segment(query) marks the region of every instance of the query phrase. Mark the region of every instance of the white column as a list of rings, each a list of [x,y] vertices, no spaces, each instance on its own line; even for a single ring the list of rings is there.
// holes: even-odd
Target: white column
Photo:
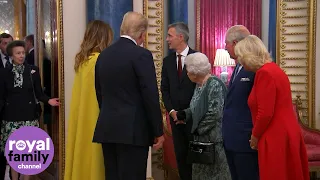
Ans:
[[[66,123],[65,127],[67,131],[70,104],[73,82],[75,73],[74,72],[74,61],[76,53],[79,51],[80,44],[83,38],[86,26],[86,0],[63,0],[63,20],[64,42],[64,66],[65,88],[65,113],[66,117],[65,121]],[[65,133],[66,137],[69,134]]]
[[[195,49],[196,43],[196,11],[195,0],[188,0],[188,19],[189,35],[189,40],[188,45],[193,49]]]
[[[264,41],[265,46],[268,47],[268,40],[269,24],[269,1],[271,0],[263,0],[262,3],[262,12],[261,10],[262,15],[262,19],[261,23],[262,25],[261,30],[262,36],[261,34],[262,38],[261,36],[263,43]]]

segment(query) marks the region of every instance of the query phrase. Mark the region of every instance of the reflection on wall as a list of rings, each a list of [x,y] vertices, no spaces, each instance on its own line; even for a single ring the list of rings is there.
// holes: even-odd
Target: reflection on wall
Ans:
[[[27,24],[27,35],[34,34],[35,34],[35,10],[36,12],[35,5],[35,0],[27,0],[26,2]]]
[[[43,9],[42,13],[43,21],[43,30],[42,39],[46,40],[45,41],[45,47],[46,53],[43,55],[46,55],[49,59],[53,59],[49,56],[52,54],[51,49],[51,31],[52,33],[51,26],[51,13],[52,15],[51,8],[52,10],[50,0],[42,0],[43,6],[42,5]]]
[[[0,15],[0,33],[1,33],[5,32],[10,34],[14,34],[14,4],[13,0],[6,0],[8,1],[4,1],[0,2],[0,10],[1,8]]]

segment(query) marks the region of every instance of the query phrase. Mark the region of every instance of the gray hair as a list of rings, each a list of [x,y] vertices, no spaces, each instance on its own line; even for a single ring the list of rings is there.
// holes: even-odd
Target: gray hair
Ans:
[[[236,41],[238,42],[242,40],[251,34],[250,33],[249,31],[245,26],[241,25],[237,25],[230,27],[227,31],[226,36],[226,40],[229,42]]]
[[[185,59],[185,64],[188,72],[192,74],[201,76],[205,76],[210,73],[211,73],[211,65],[209,61],[209,60],[205,54],[199,52],[195,52],[197,53],[189,54]]]
[[[189,30],[188,25],[182,22],[178,22],[176,23],[175,23],[168,25],[168,29],[171,28],[175,28],[177,34],[182,34],[184,38],[185,42],[188,42],[189,38]]]

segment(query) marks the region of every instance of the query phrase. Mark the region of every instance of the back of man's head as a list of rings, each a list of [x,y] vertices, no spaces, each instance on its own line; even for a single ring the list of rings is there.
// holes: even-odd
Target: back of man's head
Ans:
[[[127,35],[133,38],[134,39],[138,39],[142,34],[143,33],[147,31],[148,25],[148,19],[143,15],[139,13],[135,12],[128,12],[124,15],[123,20],[120,29],[120,35]]]
[[[31,34],[25,37],[25,41],[27,42],[27,41],[31,43],[32,46],[34,46],[34,36],[35,35]]]
[[[238,42],[242,40],[251,34],[247,28],[245,26],[241,25],[237,25],[230,27],[227,31],[226,36],[226,40],[229,42],[235,41]]]

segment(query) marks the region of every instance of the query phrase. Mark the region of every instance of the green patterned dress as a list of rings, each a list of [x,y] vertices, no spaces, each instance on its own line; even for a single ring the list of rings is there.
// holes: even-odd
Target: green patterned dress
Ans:
[[[225,94],[226,89],[217,78],[211,77],[209,78],[213,78],[201,87],[197,85],[195,89],[194,94],[190,103],[190,110],[185,112],[188,113],[194,112],[194,109],[197,108],[197,101],[199,101],[202,93],[206,86],[207,86],[208,111],[201,120],[198,125],[196,131],[199,135],[196,139],[200,141],[207,142],[216,142],[215,155],[215,164],[211,165],[201,164],[193,164],[192,171],[192,180],[231,180],[231,176],[228,165],[222,141],[222,134],[221,130],[222,126],[222,119]]]
[[[1,134],[0,149],[3,153],[5,148],[6,142],[8,138],[13,132],[21,127],[26,126],[30,126],[39,127],[39,122],[38,120],[26,121],[20,121],[12,122],[4,121],[3,119],[1,127]]]

